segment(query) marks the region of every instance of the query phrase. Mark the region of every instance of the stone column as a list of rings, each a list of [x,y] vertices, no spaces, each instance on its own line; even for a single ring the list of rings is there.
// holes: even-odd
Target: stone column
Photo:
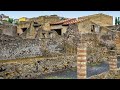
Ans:
[[[111,51],[110,55],[109,66],[109,70],[112,71],[116,71],[117,69],[117,57],[115,53],[115,51]]]
[[[77,52],[77,78],[80,79],[86,79],[86,71],[87,57],[87,53],[86,48],[87,50],[86,43],[80,43],[79,45],[78,43]]]

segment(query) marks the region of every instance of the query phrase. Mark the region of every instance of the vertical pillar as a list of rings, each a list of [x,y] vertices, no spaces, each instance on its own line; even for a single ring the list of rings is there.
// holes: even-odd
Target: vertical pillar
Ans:
[[[116,71],[117,69],[117,57],[115,56],[110,56],[109,66],[109,70],[112,71]]]
[[[86,69],[87,59],[86,56],[87,58],[87,53],[86,48],[87,50],[86,43],[80,43],[79,45],[78,43],[77,52],[77,78],[80,79],[86,79]]]

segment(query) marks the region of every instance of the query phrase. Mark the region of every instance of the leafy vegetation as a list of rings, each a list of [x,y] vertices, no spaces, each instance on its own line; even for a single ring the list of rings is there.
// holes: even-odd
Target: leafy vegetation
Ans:
[[[11,18],[10,19],[9,17],[8,22],[13,23],[14,20]]]

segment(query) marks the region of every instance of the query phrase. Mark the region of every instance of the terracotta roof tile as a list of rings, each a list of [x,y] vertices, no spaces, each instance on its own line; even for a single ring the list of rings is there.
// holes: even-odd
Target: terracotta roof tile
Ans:
[[[68,22],[63,23],[63,25],[73,24],[81,22],[87,20],[85,19],[81,19],[79,20],[72,20]]]
[[[63,25],[71,24],[79,22],[78,20],[74,20],[67,22],[63,23]]]
[[[86,19],[81,19],[77,20],[76,18],[72,18],[72,19],[61,20],[61,21],[53,23],[49,23],[52,25],[60,24],[65,25],[73,24],[85,21],[87,19],[85,18]]]
[[[51,23],[49,23],[54,25],[55,24],[61,24],[72,21],[72,20],[76,20],[76,18],[74,18],[70,19],[62,20],[58,22]]]

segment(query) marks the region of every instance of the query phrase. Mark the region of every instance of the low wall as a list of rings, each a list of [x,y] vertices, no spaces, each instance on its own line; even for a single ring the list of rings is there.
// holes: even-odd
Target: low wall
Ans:
[[[29,57],[42,56],[43,52],[42,54],[42,48],[40,40],[0,40],[0,60],[6,60],[13,59],[22,58]]]
[[[61,41],[46,39],[44,40],[43,38],[42,40],[36,39],[23,39],[19,37],[13,37],[6,35],[0,35],[0,60],[7,60],[11,59],[26,58],[31,57],[44,56],[48,56],[62,54],[64,53],[64,47],[61,43]]]
[[[22,59],[12,60],[1,60],[0,63],[0,78],[7,79],[26,79],[35,78],[41,75],[54,72],[61,70],[67,69],[68,68],[72,68],[76,67],[76,56],[58,56],[60,57],[45,58],[39,57]]]

